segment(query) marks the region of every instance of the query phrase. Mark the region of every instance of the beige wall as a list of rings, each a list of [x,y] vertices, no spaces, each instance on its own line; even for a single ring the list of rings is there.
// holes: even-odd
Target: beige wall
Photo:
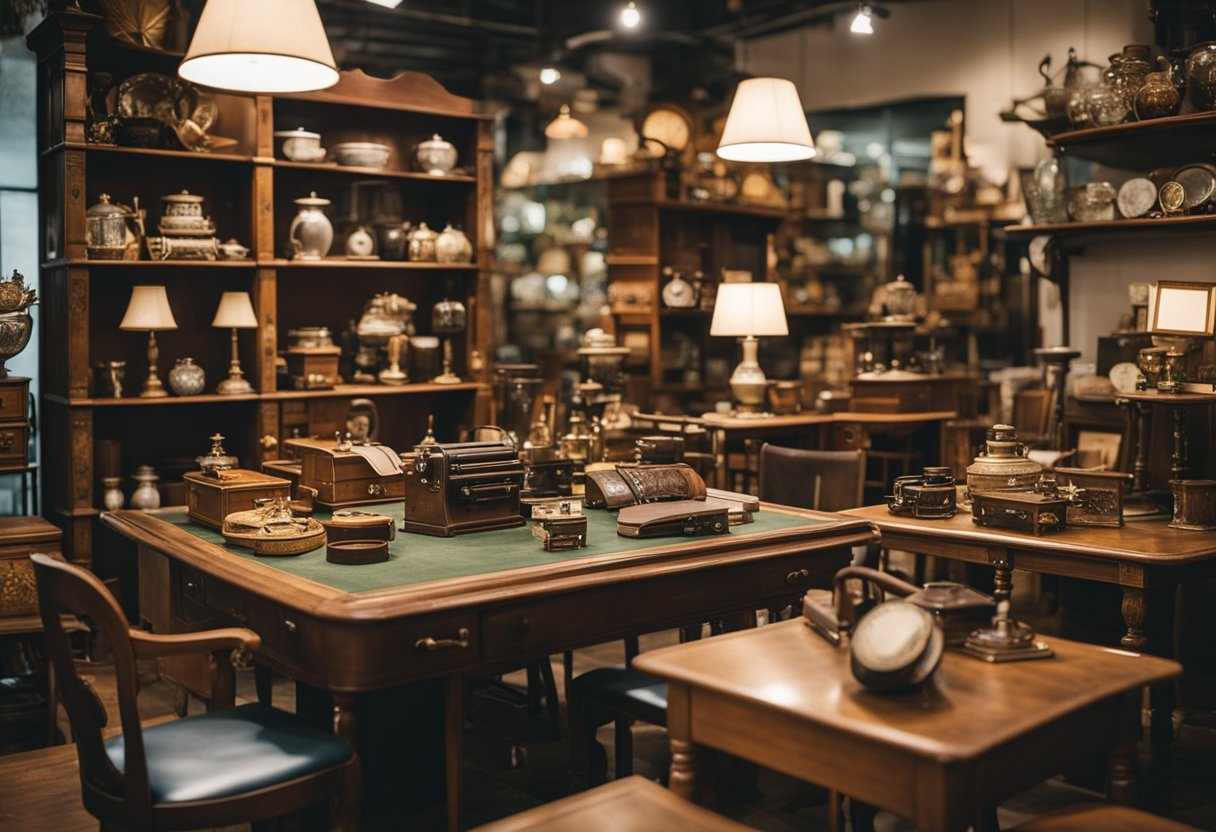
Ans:
[[[797,83],[807,110],[846,107],[934,95],[965,95],[969,156],[996,181],[1004,181],[1010,168],[1030,165],[1047,153],[1041,136],[1023,125],[1002,123],[997,114],[1015,98],[1030,95],[1043,84],[1035,69],[1043,55],[1051,53],[1056,70],[1064,64],[1069,46],[1075,46],[1080,56],[1100,63],[1126,43],[1152,41],[1145,0],[928,0],[914,3],[890,3],[891,17],[875,21],[872,37],[853,36],[848,30],[850,15],[837,15],[832,23],[751,41],[742,51],[741,62],[749,73],[789,77]],[[1083,361],[1094,361],[1097,335],[1109,333],[1127,307],[1126,284],[1135,281],[1151,282],[1167,274],[1176,279],[1216,280],[1210,240],[1169,237],[1137,238],[1131,241],[1106,240],[1092,243],[1073,262],[1069,319],[1072,344],[1084,352]],[[1153,253],[1145,242],[1163,242]]]

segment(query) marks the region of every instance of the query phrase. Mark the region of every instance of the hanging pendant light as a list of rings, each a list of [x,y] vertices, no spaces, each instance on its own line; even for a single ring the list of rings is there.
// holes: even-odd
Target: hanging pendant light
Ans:
[[[544,131],[546,138],[561,139],[584,138],[590,133],[586,124],[571,115],[570,109],[567,104],[563,104],[557,117],[547,125]]]
[[[872,15],[873,12],[871,7],[867,5],[860,5],[857,12],[850,25],[850,31],[855,34],[873,34]]]
[[[314,0],[207,0],[186,55],[178,69],[178,74],[187,81],[211,88],[248,93],[293,93],[320,90],[334,85],[340,77]]]
[[[816,153],[807,121],[796,86],[785,78],[757,77],[743,80],[738,84],[716,155],[726,160],[750,162],[787,162],[811,159]]]

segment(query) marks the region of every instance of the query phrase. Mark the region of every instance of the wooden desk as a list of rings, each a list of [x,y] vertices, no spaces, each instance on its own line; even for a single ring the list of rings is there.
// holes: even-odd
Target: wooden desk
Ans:
[[[708,412],[701,417],[706,428],[717,432],[715,444],[719,455],[717,470],[719,487],[731,488],[731,471],[727,464],[728,455],[741,449],[747,440],[792,442],[795,447],[834,450],[868,449],[872,433],[889,433],[908,434],[955,418],[955,411],[936,411],[912,413],[887,413],[853,412],[823,413],[809,411],[801,413],[748,418]],[[937,456],[926,454],[927,459]]]
[[[1070,765],[1117,747],[1107,791],[1121,802],[1133,801],[1136,695],[1142,686],[1176,679],[1182,668],[1174,661],[1049,638],[1055,659],[991,665],[949,650],[931,681],[916,692],[894,695],[868,692],[850,675],[848,650],[832,647],[800,621],[788,622],[648,652],[634,660],[637,668],[667,680],[672,790],[690,799],[694,796],[697,745],[720,749],[784,773],[834,789],[913,821],[919,830],[946,832],[965,829],[979,814]]]
[[[383,699],[377,692],[441,679],[446,723],[446,777],[450,826],[458,828],[462,674],[495,674],[568,649],[792,600],[810,586],[829,586],[835,571],[849,561],[851,546],[873,541],[873,531],[866,522],[836,515],[764,508],[753,525],[733,527],[729,536],[634,541],[615,535],[615,517],[603,511],[588,511],[589,547],[575,552],[544,552],[527,527],[443,539],[403,533],[391,544],[388,563],[354,567],[327,564],[323,549],[293,558],[256,558],[246,551],[221,544],[215,532],[189,523],[181,510],[156,515],[133,511],[105,513],[102,522],[139,545],[141,596],[166,608],[140,613],[162,628],[195,629],[239,623],[258,631],[264,643],[255,660],[333,696],[333,725],[364,754],[364,815],[366,828],[397,828],[412,783],[385,773],[419,751],[407,725],[399,742],[385,741],[392,729],[379,724],[356,725],[356,713]],[[444,721],[425,707],[407,718],[431,727]],[[387,747],[384,763],[371,759],[368,742]],[[400,518],[400,505],[370,507]]]
[[[981,527],[973,523],[970,514],[961,512],[948,520],[922,520],[891,515],[885,506],[869,506],[844,513],[872,523],[880,531],[884,547],[992,566],[997,600],[1011,596],[1013,569],[1098,581],[1119,586],[1122,591],[1121,611],[1126,631],[1120,641],[1125,648],[1173,657],[1174,596],[1178,585],[1188,580],[1216,576],[1216,535],[1168,528],[1165,521],[1133,522],[1119,528],[1072,527],[1060,533],[1041,535]],[[1152,690],[1154,751],[1165,752],[1172,737],[1173,686],[1163,686]]]

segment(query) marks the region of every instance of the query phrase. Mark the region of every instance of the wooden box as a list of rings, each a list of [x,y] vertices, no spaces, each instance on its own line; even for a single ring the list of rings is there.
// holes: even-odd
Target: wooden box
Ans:
[[[255,500],[266,498],[279,498],[290,499],[291,483],[287,480],[248,469],[230,469],[222,473],[221,479],[198,472],[189,472],[183,475],[187,488],[188,514],[191,520],[216,529],[222,528],[224,518],[230,513],[255,509]]]
[[[972,522],[981,526],[1029,532],[1037,536],[1047,531],[1063,531],[1066,526],[1067,500],[1033,493],[1002,492],[998,493],[972,492]]]
[[[29,383],[31,379],[22,377],[10,377],[0,379],[0,422],[28,422]]]
[[[35,616],[39,613],[35,579],[29,555],[35,551],[56,556],[61,556],[61,530],[41,517],[31,516],[0,517],[0,618],[10,618],[22,616]]]
[[[356,450],[338,450],[336,440],[306,439],[291,439],[284,443],[286,448],[301,459],[301,470],[299,484],[313,488],[318,492],[316,503],[329,508],[399,501],[405,497],[405,485],[398,456],[384,445],[367,446],[387,451],[383,456],[386,462],[390,456],[398,461],[395,472],[378,473],[366,457]]]
[[[297,347],[289,348],[286,353],[287,365],[293,388],[298,390],[331,389],[341,381],[339,374],[339,360],[342,348],[336,346],[322,347]]]

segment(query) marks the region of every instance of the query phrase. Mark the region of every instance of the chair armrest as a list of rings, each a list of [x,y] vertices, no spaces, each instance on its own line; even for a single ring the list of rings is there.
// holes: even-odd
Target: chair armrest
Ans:
[[[248,628],[225,628],[192,633],[172,634],[154,634],[131,629],[130,636],[135,653],[138,658],[144,659],[200,653],[213,653],[224,650],[234,650],[247,655],[260,649],[261,640],[258,634]]]
[[[137,658],[147,659],[204,653],[208,654],[208,664],[211,693],[208,710],[231,708],[235,701],[235,668],[248,666],[252,655],[260,646],[261,640],[258,634],[248,628],[225,628],[182,634],[153,634],[135,630],[129,630],[132,646]]]

